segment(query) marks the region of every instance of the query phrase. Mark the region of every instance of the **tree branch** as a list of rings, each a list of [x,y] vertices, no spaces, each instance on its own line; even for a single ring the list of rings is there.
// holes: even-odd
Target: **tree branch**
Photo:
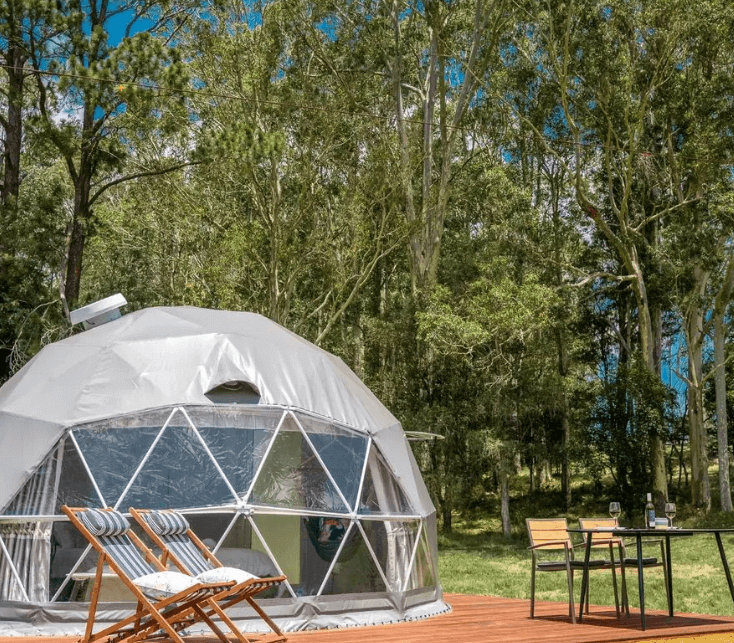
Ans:
[[[160,168],[127,175],[120,177],[109,182],[100,187],[89,199],[89,206],[93,205],[98,198],[107,190],[112,187],[121,183],[143,177],[163,175],[182,168],[202,164],[204,161],[191,161],[173,165],[165,168]]]

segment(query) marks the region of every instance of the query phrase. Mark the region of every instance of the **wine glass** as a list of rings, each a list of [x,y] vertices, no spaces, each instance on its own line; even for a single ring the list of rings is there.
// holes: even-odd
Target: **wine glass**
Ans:
[[[675,503],[670,502],[666,503],[665,502],[664,511],[665,514],[668,519],[668,525],[670,529],[672,526],[672,521],[676,514],[676,507]]]
[[[618,523],[618,518],[621,514],[621,510],[620,503],[616,502],[610,502],[609,506],[609,510],[610,516],[614,518]]]

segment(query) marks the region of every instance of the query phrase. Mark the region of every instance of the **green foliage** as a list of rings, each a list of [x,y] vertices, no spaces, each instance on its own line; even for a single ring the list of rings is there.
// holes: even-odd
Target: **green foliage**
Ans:
[[[624,510],[629,514],[636,508],[631,503],[639,503],[644,490],[652,488],[652,472],[649,468],[650,457],[649,453],[650,437],[662,431],[667,431],[662,437],[668,440],[667,429],[675,423],[675,395],[666,386],[636,359],[628,364],[616,362],[611,358],[604,365],[608,375],[599,382],[600,389],[596,395],[596,400],[585,422],[580,438],[595,448],[586,452],[589,468],[600,476],[605,470],[611,470],[618,495],[622,500]]]
[[[67,331],[55,290],[55,281],[62,259],[65,217],[61,195],[69,191],[64,181],[63,170],[57,163],[49,166],[35,166],[26,178],[26,186],[18,200],[0,207],[0,228],[4,231],[0,245],[0,357],[0,380],[4,380],[10,373],[18,369],[46,343],[62,337]]]
[[[456,508],[481,507],[519,463],[530,473],[520,484],[549,492],[556,508],[607,493],[599,486],[570,489],[557,475],[584,469],[600,480],[612,474],[615,493],[631,499],[651,485],[652,438],[663,437],[667,458],[680,444],[681,413],[655,374],[655,352],[678,334],[683,308],[697,305],[705,313],[725,279],[732,228],[732,8],[722,0],[705,0],[693,15],[680,0],[648,3],[412,2],[403,5],[289,1],[277,3],[63,2],[0,2],[0,16],[17,9],[34,19],[45,44],[27,64],[59,75],[28,75],[23,110],[25,156],[20,196],[2,212],[2,344],[22,361],[58,331],[60,286],[79,274],[79,304],[122,290],[133,308],[180,304],[259,311],[342,357],[409,429],[436,432],[445,439],[416,445],[415,452],[446,528]],[[118,43],[109,29],[114,19],[129,31]]]

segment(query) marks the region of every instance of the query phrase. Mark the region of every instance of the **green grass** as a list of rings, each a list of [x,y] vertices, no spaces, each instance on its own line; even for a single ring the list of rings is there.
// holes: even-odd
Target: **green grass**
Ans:
[[[524,521],[525,516],[541,517],[562,516],[560,492],[553,489],[528,496],[519,495],[519,486],[511,504],[513,530],[511,540],[502,537],[498,505],[490,498],[482,509],[472,511],[470,516],[456,516],[452,533],[439,533],[439,567],[443,589],[447,592],[529,599],[530,575],[530,555]],[[718,615],[733,615],[734,610],[714,535],[672,538],[672,559],[675,609],[678,614],[683,612]],[[536,596],[537,600],[566,601],[567,597],[565,573],[537,573],[536,580]],[[578,516],[606,516],[607,497],[596,498],[581,487],[575,490],[573,498],[579,502],[568,516],[570,526],[575,526]],[[645,571],[646,609],[667,609],[662,567]],[[691,527],[721,526],[734,528],[734,515],[714,512],[706,516],[698,515],[682,507],[676,525]],[[610,571],[596,571],[591,574],[591,604],[614,605],[614,599]],[[628,569],[627,578],[630,605],[633,609],[639,605],[636,572]],[[723,542],[734,571],[734,535],[724,535]],[[578,603],[581,574],[576,572],[574,587]],[[645,554],[660,557],[660,547],[653,545]],[[628,548],[628,555],[634,555],[635,549],[632,543]],[[583,556],[583,549],[578,548],[576,558]],[[712,473],[712,483],[716,480],[715,469]]]

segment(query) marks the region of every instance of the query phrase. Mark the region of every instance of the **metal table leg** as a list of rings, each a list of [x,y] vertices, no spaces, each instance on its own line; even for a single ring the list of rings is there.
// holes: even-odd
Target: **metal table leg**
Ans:
[[[638,582],[639,592],[640,608],[642,631],[646,629],[645,605],[644,592],[644,587],[643,566],[642,562],[643,558],[642,553],[642,538],[639,532],[636,536],[638,570]]]
[[[665,563],[667,568],[667,581],[669,616],[673,617],[674,613],[673,600],[672,568],[671,561],[671,547],[670,536],[666,533],[665,540],[665,547],[666,559]]]
[[[589,576],[589,564],[592,540],[592,536],[589,532],[586,536],[586,543],[584,563],[582,578],[580,602],[579,621],[581,621],[583,617],[584,600],[586,592],[588,592]]]
[[[727,581],[732,599],[734,602],[734,584],[733,584],[729,566],[723,545],[720,532],[716,530],[715,535]]]

